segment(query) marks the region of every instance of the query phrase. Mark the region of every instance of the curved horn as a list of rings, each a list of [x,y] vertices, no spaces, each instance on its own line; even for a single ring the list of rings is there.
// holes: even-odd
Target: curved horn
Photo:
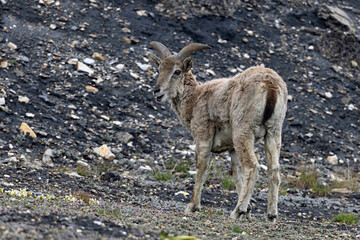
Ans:
[[[196,43],[191,43],[183,48],[175,57],[178,60],[183,61],[183,60],[194,52],[205,49],[210,49],[212,48],[204,44]]]
[[[171,55],[171,52],[170,51],[166,46],[159,42],[153,41],[151,42],[150,43],[150,44],[159,54],[161,58],[162,59],[163,59]]]

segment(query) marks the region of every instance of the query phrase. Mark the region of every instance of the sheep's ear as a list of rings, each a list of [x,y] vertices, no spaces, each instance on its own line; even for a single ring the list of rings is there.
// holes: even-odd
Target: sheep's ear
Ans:
[[[192,67],[193,63],[193,58],[189,57],[187,58],[183,61],[182,71],[184,72],[188,72]]]
[[[159,68],[161,61],[162,60],[153,54],[148,54],[149,59],[150,61],[153,65],[154,66],[157,68]]]

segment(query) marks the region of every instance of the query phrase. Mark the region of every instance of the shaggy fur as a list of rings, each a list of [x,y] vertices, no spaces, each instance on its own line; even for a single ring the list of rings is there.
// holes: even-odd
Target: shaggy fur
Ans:
[[[279,163],[282,124],[285,116],[287,105],[287,90],[286,85],[280,76],[272,70],[258,66],[252,67],[233,77],[212,80],[200,85],[190,71],[193,59],[187,58],[183,62],[175,60],[177,55],[173,55],[161,60],[154,56],[149,57],[154,65],[159,67],[159,75],[154,93],[158,101],[169,99],[173,108],[183,125],[191,131],[196,143],[196,166],[197,170],[192,198],[185,212],[192,212],[200,209],[201,191],[206,180],[210,154],[228,151],[231,155],[233,178],[239,196],[237,205],[229,217],[236,219],[243,215],[250,220],[250,207],[249,203],[255,182],[258,169],[258,163],[254,151],[254,143],[261,138],[265,138],[265,152],[268,168],[269,187],[267,216],[269,221],[275,221],[278,215],[278,190],[280,182]],[[175,70],[180,70],[181,74],[177,75]]]

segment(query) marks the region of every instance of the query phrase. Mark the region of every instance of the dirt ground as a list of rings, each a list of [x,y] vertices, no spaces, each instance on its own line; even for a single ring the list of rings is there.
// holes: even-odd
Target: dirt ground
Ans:
[[[191,236],[201,239],[360,239],[359,223],[348,224],[331,222],[340,213],[349,213],[359,219],[360,211],[360,78],[360,8],[356,0],[333,1],[277,0],[210,1],[172,0],[168,1],[30,0],[0,0],[0,239],[180,239],[175,236]],[[254,218],[253,222],[229,220],[229,214],[236,204],[237,198],[234,190],[226,184],[230,169],[229,155],[225,154],[212,156],[211,172],[203,191],[203,211],[185,215],[183,211],[190,198],[194,182],[194,143],[189,132],[182,126],[168,104],[157,104],[152,94],[157,72],[149,64],[146,54],[153,51],[149,45],[150,41],[160,41],[176,52],[191,41],[207,44],[213,49],[194,53],[194,72],[201,83],[216,77],[231,76],[255,65],[263,65],[277,71],[287,84],[289,92],[288,110],[283,130],[283,143],[280,161],[282,181],[279,203],[280,216],[277,224],[268,224],[265,220],[267,197],[266,172],[260,172],[251,203]],[[305,171],[315,173],[321,192],[304,184]],[[96,150],[103,145],[109,146],[113,155],[100,157]],[[23,134],[19,128],[25,122],[35,133],[36,137]],[[261,142],[256,145],[260,165],[265,165]]]

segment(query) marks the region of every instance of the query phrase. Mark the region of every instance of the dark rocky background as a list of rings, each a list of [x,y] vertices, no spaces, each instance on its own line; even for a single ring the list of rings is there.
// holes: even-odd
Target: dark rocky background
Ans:
[[[174,186],[157,185],[152,173],[173,163],[187,162],[191,170],[195,170],[192,147],[193,142],[188,131],[182,127],[169,106],[156,103],[152,95],[156,74],[148,64],[147,53],[152,51],[148,43],[155,40],[163,43],[175,52],[190,42],[198,42],[210,45],[213,49],[194,53],[195,62],[194,71],[200,81],[234,75],[253,65],[263,65],[277,71],[288,85],[289,95],[288,111],[284,126],[281,159],[283,180],[296,178],[303,168],[310,166],[316,170],[322,184],[351,179],[359,185],[360,171],[360,26],[360,6],[357,0],[336,1],[279,0],[208,1],[174,0],[162,1],[36,0],[32,1],[0,0],[0,157],[2,175],[20,178],[17,168],[27,172],[35,169],[40,175],[49,172],[60,172],[64,179],[70,178],[63,173],[75,173],[80,166],[96,170],[92,178],[99,185],[127,178],[124,174],[138,178],[140,195],[147,191],[142,184],[146,179],[162,189],[161,199],[174,201],[174,191],[183,190],[191,192],[193,176],[181,176]],[[282,199],[284,217],[299,218],[298,211],[310,212],[314,215],[332,217],[336,212],[347,211],[359,215],[359,191],[355,188],[343,195],[349,202],[345,207],[334,209],[330,202],[328,212],[317,209],[318,200],[310,198],[295,199],[306,196],[306,192],[295,190]],[[215,174],[205,195],[205,206],[213,206],[211,201],[224,195],[219,184]],[[32,184],[0,176],[1,187],[9,188],[9,183],[35,190],[46,183],[36,177]],[[215,166],[227,172],[229,165],[227,154],[214,157]],[[65,180],[68,192],[86,189],[87,185]],[[113,154],[108,160],[93,149],[107,144]],[[20,130],[21,123],[27,123],[37,137],[25,136]],[[100,171],[95,165],[110,163],[113,168]],[[235,206],[235,195],[231,195],[227,210]],[[266,201],[261,192],[255,194],[255,201]],[[265,164],[259,142],[259,163]],[[266,184],[263,171],[259,181]],[[128,188],[134,188],[134,182],[129,181]],[[51,191],[52,184],[48,186],[46,191]],[[292,201],[300,203],[291,205]]]

